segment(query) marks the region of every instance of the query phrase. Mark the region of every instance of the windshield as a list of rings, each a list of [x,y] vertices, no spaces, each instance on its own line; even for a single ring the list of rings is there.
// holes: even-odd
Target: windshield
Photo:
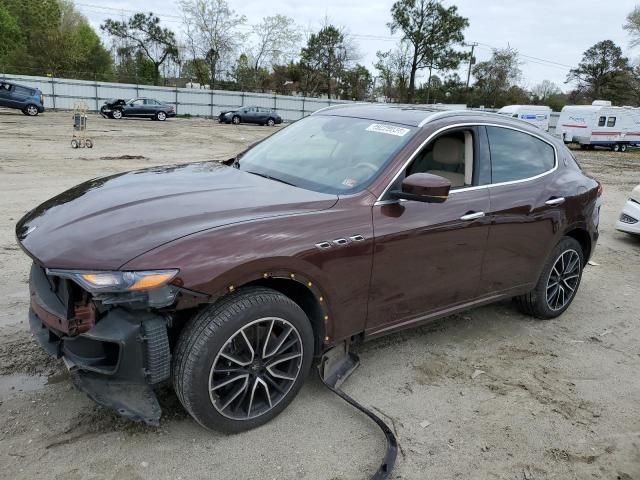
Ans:
[[[363,189],[370,183],[399,150],[413,135],[415,128],[356,118],[323,115],[306,117],[266,139],[242,155],[237,164],[239,169],[306,189],[327,193],[352,193]]]

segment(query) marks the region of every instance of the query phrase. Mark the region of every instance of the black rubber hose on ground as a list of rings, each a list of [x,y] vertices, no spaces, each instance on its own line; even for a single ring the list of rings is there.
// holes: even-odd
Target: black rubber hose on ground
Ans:
[[[382,462],[374,475],[370,477],[370,480],[385,480],[389,479],[397,457],[398,445],[396,437],[390,428],[375,414],[338,388],[333,387],[324,380],[322,375],[319,370],[319,376],[321,381],[327,388],[351,405],[362,412],[375,422],[385,435],[386,441],[386,450]]]

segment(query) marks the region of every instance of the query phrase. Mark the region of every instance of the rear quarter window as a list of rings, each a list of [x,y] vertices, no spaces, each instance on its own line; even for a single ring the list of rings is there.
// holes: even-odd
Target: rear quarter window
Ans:
[[[520,131],[497,127],[487,127],[491,156],[492,184],[526,179],[545,173],[555,167],[555,150],[550,144],[532,135]]]

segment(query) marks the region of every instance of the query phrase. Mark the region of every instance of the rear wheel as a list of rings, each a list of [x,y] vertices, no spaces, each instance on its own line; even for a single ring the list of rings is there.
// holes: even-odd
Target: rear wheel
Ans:
[[[273,118],[269,118],[267,121],[267,125],[271,127],[273,127],[275,124],[275,120]]]
[[[612,149],[615,153],[616,152],[620,151],[620,146],[619,144],[614,144],[616,145],[613,145]]]
[[[192,319],[181,334],[176,347],[172,371],[174,388],[183,406],[203,427],[228,432],[239,432],[260,426],[278,415],[296,396],[311,366],[314,344],[313,332],[307,317],[297,304],[277,291],[265,288],[249,288],[238,292],[203,310]]]
[[[156,120],[161,121],[165,121],[167,117],[166,113],[162,111],[160,111],[156,113],[155,118]]]
[[[620,144],[620,151],[622,152],[626,152],[627,150],[627,146],[626,144],[622,144],[621,146]]]
[[[545,265],[535,288],[529,293],[515,298],[517,306],[524,313],[542,319],[554,318],[562,314],[572,302],[579,287],[584,265],[584,256],[581,245],[572,237],[563,237],[553,250]]]

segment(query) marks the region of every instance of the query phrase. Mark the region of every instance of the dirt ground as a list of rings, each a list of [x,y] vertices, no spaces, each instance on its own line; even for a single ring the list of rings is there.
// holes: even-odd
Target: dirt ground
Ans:
[[[605,191],[601,220],[601,238],[579,292],[571,308],[557,321],[536,321],[519,314],[509,302],[473,310],[426,327],[400,333],[366,344],[360,351],[362,365],[343,387],[350,395],[374,409],[394,427],[401,447],[393,479],[640,479],[640,241],[614,230],[614,222],[631,188],[640,182],[640,155],[591,151],[577,153],[582,165],[603,182]],[[99,407],[73,388],[61,362],[49,360],[29,337],[27,321],[29,260],[16,246],[13,228],[20,216],[49,197],[89,178],[150,165],[226,158],[275,130],[266,127],[226,126],[202,119],[174,119],[163,123],[140,120],[107,120],[91,115],[89,124],[95,148],[71,150],[71,114],[48,112],[35,118],[0,110],[0,435],[0,477],[10,479],[327,479],[365,479],[379,465],[385,441],[373,423],[326,390],[312,376],[297,399],[280,417],[262,428],[232,437],[205,431],[186,415],[169,388],[160,394],[165,414],[159,429],[130,423]]]

